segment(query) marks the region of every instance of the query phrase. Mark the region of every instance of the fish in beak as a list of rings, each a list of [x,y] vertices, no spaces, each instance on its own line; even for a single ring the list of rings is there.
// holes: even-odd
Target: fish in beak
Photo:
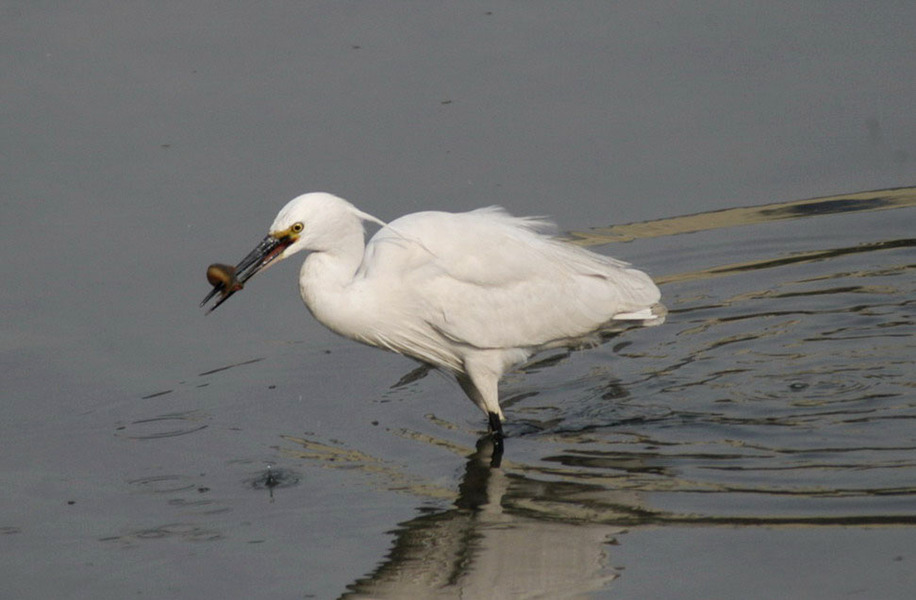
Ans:
[[[218,298],[207,311],[209,314],[236,292],[242,289],[247,281],[253,276],[276,262],[286,248],[294,242],[296,238],[288,231],[283,235],[268,235],[244,258],[235,266],[216,263],[210,265],[207,270],[207,280],[213,287],[200,304],[202,308],[215,297]]]

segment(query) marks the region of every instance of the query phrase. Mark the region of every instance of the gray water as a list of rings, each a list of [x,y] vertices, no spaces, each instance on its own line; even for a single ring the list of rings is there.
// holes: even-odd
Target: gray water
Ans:
[[[913,230],[916,223],[913,10],[908,3],[662,4],[406,3],[157,4],[88,2],[71,5],[8,2],[2,5],[4,154],[2,337],[3,416],[0,420],[0,580],[9,598],[240,597],[909,598],[916,587],[916,557]],[[425,208],[462,210],[498,202],[517,214],[550,214],[571,239],[640,266],[658,280],[671,315],[661,327],[628,330],[589,351],[545,353],[506,377],[501,388],[509,438],[500,468],[491,468],[482,417],[452,381],[403,358],[339,339],[311,320],[297,296],[294,264],[272,268],[211,316],[199,310],[208,262],[235,262],[263,236],[277,209],[295,194],[318,189],[336,192],[384,220]]]

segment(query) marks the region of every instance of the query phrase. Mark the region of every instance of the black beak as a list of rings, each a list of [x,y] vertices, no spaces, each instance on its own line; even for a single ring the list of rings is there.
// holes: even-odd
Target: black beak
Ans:
[[[207,274],[208,281],[214,286],[201,303],[201,307],[205,306],[210,300],[219,294],[218,300],[207,310],[209,314],[236,292],[244,287],[245,282],[256,274],[271,265],[287,247],[295,240],[291,237],[279,238],[268,235],[244,258],[234,267],[216,264],[209,266]]]

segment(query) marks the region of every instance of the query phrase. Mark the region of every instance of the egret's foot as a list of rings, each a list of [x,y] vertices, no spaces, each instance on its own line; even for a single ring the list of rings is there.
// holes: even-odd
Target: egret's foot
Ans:
[[[498,414],[494,412],[488,412],[488,429],[490,434],[501,439],[503,436],[503,430],[501,420]]]
[[[491,467],[499,467],[500,465],[504,447],[503,441],[504,437],[501,420],[498,414],[491,412],[488,415],[488,421],[490,436],[493,443],[493,453],[491,461]]]

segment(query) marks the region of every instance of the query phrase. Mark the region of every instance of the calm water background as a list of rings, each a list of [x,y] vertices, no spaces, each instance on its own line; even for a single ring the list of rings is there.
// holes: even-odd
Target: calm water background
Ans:
[[[916,91],[912,3],[623,4],[509,3],[54,3],[3,2],[2,11],[4,153],[2,350],[3,416],[0,422],[0,580],[14,598],[235,597],[574,597],[909,598],[916,587],[916,396],[913,383],[915,191],[849,194],[916,184]],[[405,359],[338,339],[311,320],[297,296],[294,264],[270,270],[210,317],[199,311],[206,263],[237,260],[260,238],[284,201],[310,189],[333,191],[385,220],[425,207],[461,210],[498,202],[517,214],[547,214],[595,249],[633,262],[659,279],[672,316],[662,327],[627,331],[595,350],[547,355],[506,378],[502,389],[511,436],[502,469],[488,469],[487,448],[474,449],[484,421],[453,383],[435,373],[403,379],[416,366]],[[280,485],[263,486],[269,464]],[[838,196],[802,206],[791,201]]]

